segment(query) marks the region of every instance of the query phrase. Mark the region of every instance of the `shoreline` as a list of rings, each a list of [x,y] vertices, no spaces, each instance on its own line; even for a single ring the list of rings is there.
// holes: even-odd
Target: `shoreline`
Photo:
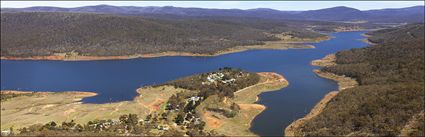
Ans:
[[[299,128],[303,126],[306,121],[313,118],[321,113],[323,109],[325,109],[328,102],[332,100],[339,92],[345,89],[350,88],[357,86],[358,86],[358,82],[354,79],[349,77],[344,76],[340,76],[333,73],[323,72],[319,70],[321,69],[317,69],[313,70],[313,72],[320,77],[332,80],[338,83],[338,91],[332,91],[326,94],[313,108],[306,116],[296,120],[292,122],[289,126],[283,128],[285,132],[284,136],[301,136],[299,135],[303,133],[300,133]],[[336,58],[335,54],[330,54],[328,55],[327,55],[321,59],[319,59],[311,61],[311,65],[316,66],[323,67],[327,67],[337,65],[336,62]],[[360,41],[364,42],[369,45],[376,45],[376,43],[373,43],[369,41],[368,37],[372,37],[370,36],[365,33],[361,35],[367,38],[365,38]]]
[[[291,124],[284,128],[285,133],[284,136],[302,136],[302,132],[300,130],[305,123],[307,121],[319,115],[326,107],[327,103],[331,101],[338,93],[345,89],[352,88],[359,85],[355,79],[349,77],[338,75],[337,75],[333,73],[324,72],[319,69],[312,70],[317,76],[335,81],[338,85],[338,91],[332,91],[326,94],[310,111],[307,115],[303,117],[292,122]],[[315,66],[326,67],[337,65],[335,62],[336,58],[335,54],[330,54],[320,59],[311,61],[311,65]]]
[[[2,95],[6,95],[10,94],[15,95],[40,95],[57,94],[69,94],[76,97],[75,100],[78,101],[82,100],[83,98],[96,96],[99,94],[95,92],[76,91],[67,91],[59,92],[41,91],[27,91],[9,90],[0,90],[0,94]]]
[[[150,58],[170,56],[180,56],[203,57],[212,57],[217,56],[234,53],[242,52],[250,50],[273,50],[273,49],[277,50],[300,49],[309,49],[316,48],[312,45],[306,44],[307,43],[316,43],[327,40],[332,39],[332,36],[326,36],[313,39],[306,39],[291,41],[286,41],[282,40],[278,41],[266,41],[264,45],[257,45],[237,46],[222,50],[216,52],[212,54],[204,53],[177,52],[173,51],[168,51],[156,53],[137,54],[131,55],[107,56],[85,56],[79,55],[68,57],[63,53],[59,53],[54,55],[38,56],[25,57],[7,56],[1,56],[0,59],[3,60],[42,60],[65,61],[84,61],[107,60],[120,60],[142,58]]]
[[[138,94],[132,100],[101,104],[85,104],[80,101],[84,98],[97,95],[97,93],[91,92],[69,91],[58,92],[28,91],[4,90],[1,91],[2,94],[31,94],[27,96],[17,96],[1,102],[2,106],[2,114],[1,118],[2,124],[2,130],[7,129],[10,127],[18,128],[26,127],[34,124],[41,123],[41,124],[52,121],[59,122],[73,120],[77,123],[82,124],[94,119],[114,119],[123,114],[134,113],[142,117],[159,110],[158,105],[164,103],[175,93],[189,91],[185,89],[175,88],[171,86],[163,86],[157,87],[145,86],[135,90]],[[258,95],[265,92],[272,91],[286,87],[288,84],[285,78],[279,74],[271,72],[257,72],[263,80],[252,86],[239,90],[235,95],[234,101],[242,108],[240,114],[235,119],[221,119],[231,126],[238,125],[237,123],[246,123],[241,130],[236,131],[242,134],[255,135],[248,129],[251,127],[253,119],[259,114],[267,108],[260,104],[255,103],[258,99]],[[222,132],[232,135],[232,132]],[[241,118],[246,120],[240,121]]]
[[[161,103],[162,100],[171,96],[171,92],[163,93],[165,92],[161,89],[148,86],[138,88],[134,91],[138,93],[132,100],[100,104],[87,104],[80,101],[84,98],[98,95],[99,94],[94,92],[72,91],[51,92],[47,91],[27,91],[5,90],[0,91],[1,94],[22,94],[21,96],[17,96],[1,101],[2,110],[1,117],[2,130],[8,129],[9,127],[20,128],[36,124],[43,124],[52,121],[59,122],[74,120],[76,123],[83,124],[95,119],[115,119],[124,114],[133,113],[143,117],[156,108],[154,108],[155,103]],[[176,89],[172,87],[165,86],[164,89],[171,89],[177,92],[184,90],[182,89]],[[142,97],[141,95],[146,93],[150,93]],[[152,97],[160,101],[153,100]]]
[[[279,83],[284,84],[280,86],[282,87],[277,86],[279,87],[276,88],[272,88],[262,92],[256,95],[256,98],[254,103],[250,105],[257,105],[261,107],[261,109],[259,113],[252,118],[254,119],[251,119],[249,123],[250,123],[248,130],[251,132],[250,128],[252,127],[253,123],[252,123],[255,118],[256,117],[268,108],[264,105],[256,103],[259,101],[259,95],[266,92],[274,91],[285,88],[289,85],[289,82],[284,78],[285,77],[277,73],[269,72],[263,72],[266,73],[270,73],[280,78],[278,79]]]
[[[252,123],[256,116],[263,112],[266,108],[264,105],[255,103],[258,101],[258,97],[259,94],[280,89],[285,88],[288,84],[287,80],[281,75],[273,72],[257,72],[261,77],[262,81],[254,85],[245,88],[235,92],[235,97],[231,100],[235,103],[240,107],[239,113],[234,117],[230,118],[220,118],[212,116],[209,111],[205,111],[205,115],[201,118],[207,123],[205,129],[214,130],[218,133],[223,134],[227,136],[258,136],[250,130]]]
[[[89,97],[99,95],[95,92],[91,92],[79,91],[67,91],[59,92],[43,91],[29,91],[13,90],[1,90],[0,93],[3,94],[42,94],[59,93],[73,93],[85,96]]]
[[[361,41],[369,45],[376,45],[379,43],[375,43],[369,40],[368,38],[371,37],[372,37],[372,36],[365,33],[361,35],[365,37],[366,38],[361,39]]]
[[[328,93],[312,108],[312,109],[307,115],[302,118],[298,119],[292,123],[284,129],[285,133],[284,136],[303,136],[301,132],[300,134],[299,128],[301,128],[305,123],[307,121],[315,117],[321,113],[326,106],[326,104],[330,101],[337,95],[339,91],[332,91]]]

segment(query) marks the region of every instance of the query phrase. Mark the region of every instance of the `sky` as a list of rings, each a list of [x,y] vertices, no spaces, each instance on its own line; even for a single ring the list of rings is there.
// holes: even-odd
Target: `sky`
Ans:
[[[264,8],[268,8],[280,10],[289,10],[293,11],[302,10],[311,10],[320,9],[338,6],[345,6],[354,8],[362,10],[379,9],[388,8],[398,8],[414,6],[420,5],[424,5],[424,1],[1,1],[1,8],[19,8],[35,6],[40,6],[71,7],[89,6],[105,4],[109,5],[120,6],[164,6],[187,7],[212,8],[219,9],[245,9]]]

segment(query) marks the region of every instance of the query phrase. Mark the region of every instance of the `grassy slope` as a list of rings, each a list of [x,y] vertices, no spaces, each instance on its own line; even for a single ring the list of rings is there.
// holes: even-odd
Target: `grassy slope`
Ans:
[[[75,120],[76,123],[83,124],[95,119],[115,119],[122,115],[131,113],[139,115],[140,117],[144,117],[151,112],[158,110],[160,105],[165,102],[171,95],[185,90],[181,89],[176,89],[170,86],[165,86],[156,88],[148,87],[141,88],[136,91],[141,95],[135,98],[134,101],[126,101],[104,104],[82,104],[78,101],[87,96],[82,96],[75,92],[53,93],[35,93],[31,96],[22,96],[11,98],[6,101],[1,102],[2,111],[1,114],[1,130],[8,129],[12,126],[16,129],[19,128],[24,127],[38,123],[43,124],[52,121],[59,123],[66,121]]]

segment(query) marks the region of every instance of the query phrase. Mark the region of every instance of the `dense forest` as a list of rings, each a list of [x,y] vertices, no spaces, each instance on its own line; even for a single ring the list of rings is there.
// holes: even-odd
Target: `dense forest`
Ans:
[[[29,12],[7,13],[1,12],[1,56],[21,56],[52,55],[55,53],[62,53],[75,52],[81,55],[107,56],[122,55],[128,55],[163,52],[168,51],[199,53],[211,54],[215,52],[237,46],[253,45],[264,44],[265,41],[281,40],[275,34],[284,34],[295,38],[306,39],[312,39],[325,36],[324,35],[308,30],[302,25],[292,22],[288,22],[272,20],[264,20],[257,18],[229,18],[223,17],[197,18],[166,16],[160,16],[156,17],[148,16],[132,16],[86,13],[36,12]]]
[[[395,136],[399,135],[420,136],[425,136],[424,115],[424,104],[425,90],[424,86],[425,66],[424,51],[425,47],[424,42],[424,24],[412,24],[404,26],[367,33],[372,36],[368,39],[376,43],[376,45],[358,49],[354,49],[347,51],[341,51],[336,54],[336,66],[322,68],[323,71],[330,72],[355,78],[359,83],[358,87],[343,90],[329,102],[323,112],[316,117],[306,123],[301,129],[304,135],[311,136],[335,135],[372,136]]]
[[[369,37],[368,40],[373,43],[385,43],[401,41],[413,41],[425,37],[423,24],[412,24],[402,27],[385,29],[369,32],[365,35],[370,35],[374,37]],[[406,35],[401,35],[401,34],[405,34]]]

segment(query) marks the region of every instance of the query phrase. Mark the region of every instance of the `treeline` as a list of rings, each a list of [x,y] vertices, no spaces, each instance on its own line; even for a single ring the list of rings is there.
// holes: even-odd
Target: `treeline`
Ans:
[[[368,39],[379,44],[368,47],[339,52],[336,55],[336,66],[322,68],[323,71],[330,72],[355,78],[359,82],[359,86],[341,91],[338,95],[329,102],[323,112],[319,115],[306,123],[302,129],[303,135],[310,136],[350,135],[355,136],[399,136],[402,130],[409,131],[408,135],[417,136],[424,136],[425,130],[424,124],[417,124],[414,126],[405,126],[410,122],[412,122],[414,116],[424,112],[424,103],[425,92],[424,83],[425,73],[424,52],[425,48],[424,41],[424,24],[413,24],[392,29],[373,32],[369,33],[373,36]],[[422,121],[413,121],[419,123],[424,123],[423,119],[418,119]]]
[[[424,29],[423,24],[411,24],[403,26],[394,28],[392,28],[379,30],[366,33],[367,35],[371,35],[373,37],[369,37],[368,40],[374,43],[387,43],[392,42],[409,41],[424,38]]]
[[[1,101],[6,101],[12,98],[18,97],[21,96],[30,96],[34,95],[34,92],[22,93],[16,93],[5,91],[0,91],[0,101],[3,102]]]
[[[248,72],[237,69],[227,67],[221,68],[217,71],[212,72],[208,73],[204,73],[179,79],[165,83],[165,85],[171,85],[177,88],[189,89],[190,90],[199,91],[198,96],[206,98],[211,95],[217,94],[222,97],[233,97],[235,92],[241,89],[258,83],[261,77],[257,74]],[[223,74],[222,78],[217,79],[213,82],[209,81],[208,78],[209,77],[216,74]],[[234,79],[234,82],[229,81],[228,83],[224,83],[224,81]]]
[[[202,130],[203,126],[198,128],[193,127],[188,130],[177,129],[167,124],[161,124],[161,116],[154,115],[149,115],[144,119],[139,119],[137,114],[130,114],[121,116],[116,120],[96,120],[90,121],[85,124],[77,124],[72,120],[68,122],[65,121],[60,124],[53,121],[45,124],[37,124],[22,128],[16,131],[12,128],[8,131],[12,131],[7,136],[189,136],[218,136],[218,134],[214,132],[206,132]]]
[[[21,56],[52,55],[55,53],[76,52],[82,55],[109,56],[120,55],[129,55],[170,51],[182,52],[203,53],[211,54],[221,50],[237,46],[264,44],[264,41],[280,40],[273,34],[288,33],[298,38],[316,38],[324,35],[299,27],[294,28],[295,25],[288,26],[286,22],[270,20],[264,20],[257,18],[230,18],[226,17],[192,18],[151,17],[115,15],[84,13],[38,12],[21,12],[16,13],[1,13],[1,56]]]

